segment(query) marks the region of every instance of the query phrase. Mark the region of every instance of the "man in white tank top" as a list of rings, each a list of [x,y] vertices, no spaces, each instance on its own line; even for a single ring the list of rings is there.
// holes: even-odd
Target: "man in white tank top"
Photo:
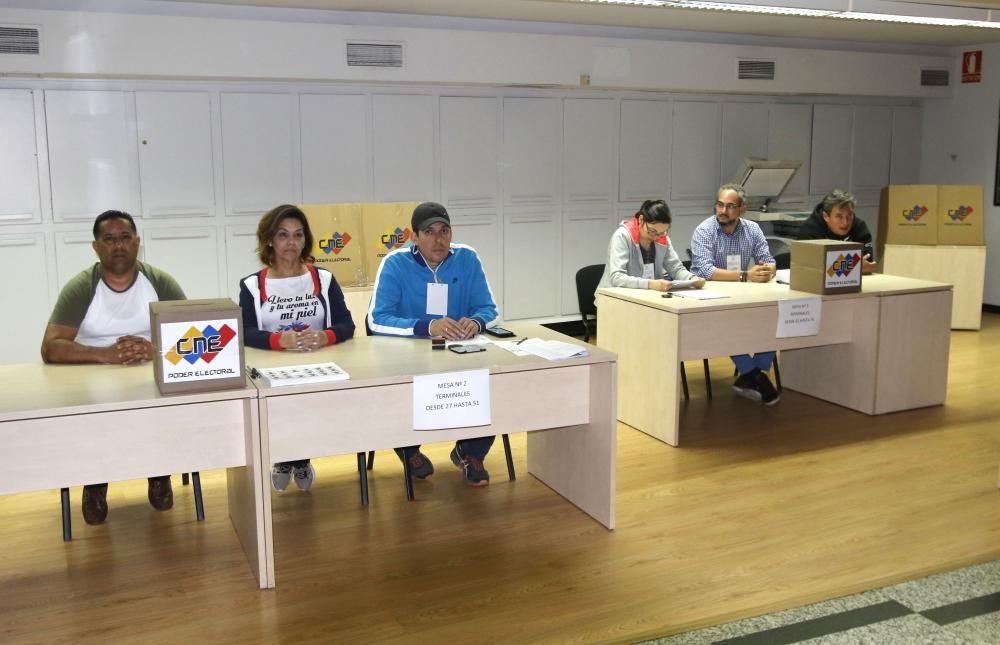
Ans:
[[[95,219],[93,247],[100,261],[73,278],[63,287],[46,328],[41,349],[42,358],[47,363],[99,363],[132,365],[151,360],[154,351],[150,341],[149,301],[184,300],[185,295],[174,279],[165,273],[138,261],[140,241],[132,216],[122,211],[106,211]],[[87,524],[99,524],[105,520],[108,510],[106,499],[107,487],[105,483],[85,486],[83,493],[83,515]],[[157,511],[172,508],[172,490],[169,475],[148,478],[148,499]]]

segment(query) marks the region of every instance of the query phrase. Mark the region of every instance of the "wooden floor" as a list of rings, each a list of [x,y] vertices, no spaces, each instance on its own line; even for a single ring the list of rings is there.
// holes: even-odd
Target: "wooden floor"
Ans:
[[[789,392],[771,409],[732,396],[729,360],[712,361],[716,400],[706,401],[699,367],[690,369],[692,400],[682,409],[683,447],[673,449],[623,425],[619,428],[617,530],[609,532],[524,472],[524,435],[512,436],[520,479],[507,482],[499,445],[488,460],[494,483],[486,489],[464,488],[447,460],[448,445],[428,447],[439,471],[429,482],[417,482],[418,502],[406,502],[398,463],[391,453],[379,453],[372,480],[373,505],[366,510],[359,505],[354,458],[317,459],[318,481],[311,494],[287,493],[275,497],[277,590],[258,592],[227,518],[224,473],[203,474],[208,520],[196,524],[191,493],[175,476],[175,510],[158,514],[145,503],[145,481],[111,485],[109,523],[87,527],[79,514],[79,489],[73,489],[75,541],[61,542],[58,491],[0,498],[0,642],[373,642],[625,642],[804,604],[1000,557],[1000,397],[996,366],[1000,363],[1000,315],[986,315],[982,332],[953,332],[947,406],[872,418]],[[336,410],[321,423],[337,424]]]

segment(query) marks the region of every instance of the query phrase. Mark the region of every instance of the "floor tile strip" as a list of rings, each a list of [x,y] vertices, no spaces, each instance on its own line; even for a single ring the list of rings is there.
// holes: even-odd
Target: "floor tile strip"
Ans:
[[[920,612],[922,615],[940,625],[944,625],[993,612],[1000,611],[1000,592],[998,592],[950,604]]]
[[[738,637],[717,641],[713,645],[785,645],[823,636],[891,619],[913,614],[912,610],[898,602],[891,600],[866,607],[851,610]]]

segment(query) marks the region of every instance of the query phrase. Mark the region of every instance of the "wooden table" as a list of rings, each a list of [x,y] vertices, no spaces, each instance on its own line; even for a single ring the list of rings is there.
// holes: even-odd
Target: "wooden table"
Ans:
[[[778,301],[816,296],[776,284],[709,282],[707,288],[728,294],[728,298],[704,301],[661,297],[659,292],[609,287],[598,291],[598,345],[619,354],[618,419],[673,446],[679,445],[679,367],[682,360],[780,350],[782,386],[872,415],[944,403],[946,392],[952,293],[950,285],[888,275],[865,276],[861,293],[823,297],[821,328],[816,336],[776,338]],[[664,395],[636,396],[638,392]]]
[[[300,386],[269,388],[260,384],[260,423],[263,465],[277,462],[527,431],[527,468],[530,473],[609,529],[614,529],[616,460],[616,356],[591,346],[587,357],[551,362],[535,357],[519,357],[492,345],[483,353],[461,355],[446,351],[432,351],[428,339],[362,336],[312,354],[246,349],[246,365],[259,368],[333,361],[350,374],[350,380]],[[490,369],[492,424],[488,426],[417,432],[412,429],[412,376],[480,369]],[[517,335],[572,340],[537,325],[508,325]],[[270,498],[263,497],[268,561],[274,566]],[[272,585],[275,580],[273,569],[267,573]]]
[[[5,460],[0,472],[0,495],[149,477],[166,474],[226,468],[230,517],[261,589],[269,586],[262,507],[265,500],[257,409],[257,391],[252,387],[206,393],[161,396],[156,388],[151,364],[130,367],[112,366],[23,364],[0,367],[0,452]]]

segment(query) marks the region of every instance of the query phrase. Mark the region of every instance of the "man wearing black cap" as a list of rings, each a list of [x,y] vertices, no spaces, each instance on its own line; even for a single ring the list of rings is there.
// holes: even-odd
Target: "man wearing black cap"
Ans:
[[[450,218],[444,206],[433,202],[426,202],[417,206],[410,220],[415,243],[390,252],[382,261],[376,279],[368,316],[368,327],[375,334],[421,337],[440,336],[452,341],[468,339],[483,331],[498,318],[497,309],[479,257],[471,247],[452,243]],[[451,453],[452,462],[463,470],[465,482],[473,486],[488,486],[489,474],[481,464],[495,439],[490,437],[458,441]],[[412,473],[422,480],[433,473],[433,466],[417,445],[397,450],[399,456],[409,461]]]

